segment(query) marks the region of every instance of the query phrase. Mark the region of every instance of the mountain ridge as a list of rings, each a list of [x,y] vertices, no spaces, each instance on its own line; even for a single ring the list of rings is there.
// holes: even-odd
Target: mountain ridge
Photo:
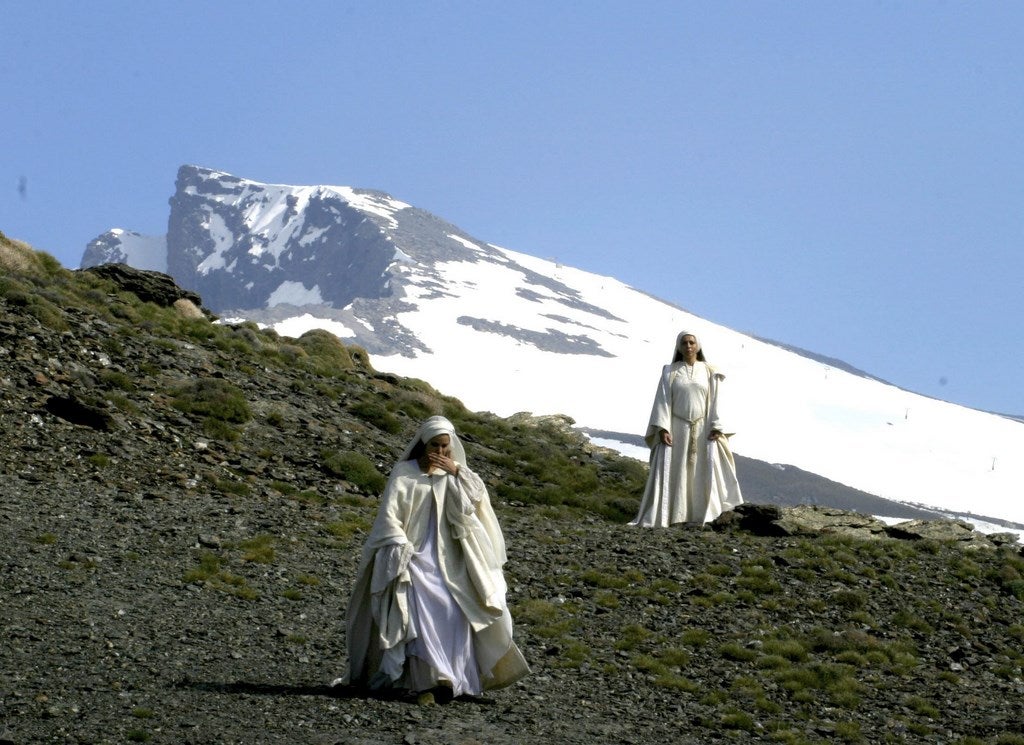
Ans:
[[[257,321],[291,337],[319,327],[368,350],[376,368],[445,384],[473,408],[508,415],[520,411],[567,414],[582,427],[615,432],[641,432],[658,370],[667,360],[672,339],[683,327],[700,335],[713,363],[726,373],[735,453],[767,463],[786,463],[856,489],[905,504],[923,503],[945,512],[976,511],[1024,524],[1019,488],[1024,468],[1014,454],[1024,447],[1024,427],[1018,419],[971,410],[897,388],[844,363],[733,331],[622,283],[480,241],[444,221],[381,192],[340,187],[295,187],[264,184],[205,169],[182,167],[169,225],[168,255],[183,254],[178,280],[227,317]],[[955,438],[946,433],[973,432],[973,437]]]

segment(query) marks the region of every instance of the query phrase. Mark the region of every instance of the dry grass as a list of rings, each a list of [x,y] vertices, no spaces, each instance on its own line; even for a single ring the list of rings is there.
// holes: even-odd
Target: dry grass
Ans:
[[[25,274],[36,268],[35,252],[24,244],[8,239],[0,233],[0,269],[7,273]]]

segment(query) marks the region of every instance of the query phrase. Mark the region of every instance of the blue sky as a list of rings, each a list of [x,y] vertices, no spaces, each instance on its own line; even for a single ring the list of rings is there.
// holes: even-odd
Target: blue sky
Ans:
[[[343,185],[380,189],[454,223],[479,239],[619,279],[719,324],[839,358],[904,388],[977,408],[1024,415],[1021,366],[1024,248],[1024,2],[727,2],[296,2],[68,2],[5,0],[0,78],[5,114],[0,133],[0,230],[77,267],[86,243],[111,227],[163,234],[178,166],[191,163],[270,183]]]

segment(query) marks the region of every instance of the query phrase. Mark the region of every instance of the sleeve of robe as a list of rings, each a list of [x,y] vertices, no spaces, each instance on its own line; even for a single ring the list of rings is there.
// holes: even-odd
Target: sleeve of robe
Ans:
[[[721,382],[725,376],[709,366],[709,380],[708,429],[709,432],[716,430],[723,431],[720,416],[719,395],[718,395]]]
[[[505,597],[507,589],[502,570],[506,560],[505,542],[485,486],[480,478],[465,466],[460,466],[458,477],[449,477],[446,492],[446,516],[452,526],[453,534],[462,546],[468,575],[479,600],[481,613],[475,613],[469,619],[475,634],[475,649],[485,689],[501,688],[511,685],[532,672],[513,638],[512,620]]]
[[[736,472],[735,462],[728,439],[734,432],[728,430],[721,413],[720,385],[726,376],[710,367],[710,392],[709,417],[710,429],[722,432],[726,436],[708,442],[710,491],[709,503],[719,503],[723,511],[734,508],[743,503],[743,499]]]
[[[378,629],[377,641],[382,652],[381,671],[394,680],[401,675],[405,657],[404,644],[417,636],[409,619],[408,592],[411,580],[408,570],[408,565],[415,548],[405,531],[407,499],[405,481],[396,475],[386,487],[369,542],[375,547],[370,593],[371,610]]]
[[[348,674],[342,679],[345,683],[363,680],[369,666],[379,663],[382,668],[390,668],[389,659],[396,657],[393,653],[411,638],[407,594],[410,579],[407,568],[414,549],[403,528],[401,491],[402,483],[396,466],[384,491],[375,521],[364,547],[348,609],[346,623],[350,661]],[[384,669],[389,676],[395,671]]]
[[[725,378],[724,374],[709,365],[709,404],[708,419],[709,431],[717,430],[730,437],[734,432],[727,429],[727,416],[723,417],[723,408],[721,402],[720,391],[722,382]]]
[[[458,476],[449,476],[445,491],[445,516],[454,537],[462,546],[466,569],[484,613],[482,617],[474,617],[470,613],[470,622],[477,631],[507,612],[505,598],[507,589],[501,569],[506,560],[505,545],[500,527],[489,501],[486,488],[481,479],[466,466],[460,466]]]
[[[659,434],[661,430],[672,432],[672,411],[670,393],[671,365],[667,365],[663,368],[656,391],[647,429],[645,435],[645,440],[649,448],[653,448],[660,441]]]

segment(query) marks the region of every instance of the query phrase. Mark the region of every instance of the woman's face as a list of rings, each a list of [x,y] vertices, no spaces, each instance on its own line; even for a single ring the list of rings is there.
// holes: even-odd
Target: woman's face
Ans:
[[[450,457],[451,449],[451,437],[447,434],[438,434],[426,443],[425,448],[427,454],[435,454]]]
[[[679,350],[685,359],[690,360],[695,359],[698,351],[699,351],[699,345],[695,336],[689,335],[684,335],[679,341]]]

